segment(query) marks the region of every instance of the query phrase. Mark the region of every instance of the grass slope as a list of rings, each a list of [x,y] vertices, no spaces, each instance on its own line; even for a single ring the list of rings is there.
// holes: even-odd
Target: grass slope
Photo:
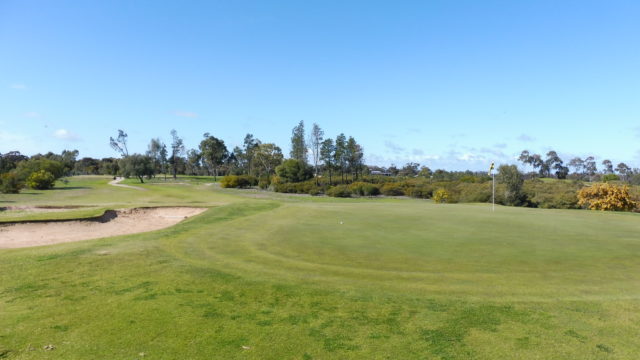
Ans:
[[[73,178],[67,189],[14,195],[0,199],[0,207],[10,200],[17,205],[88,205],[102,208],[187,204],[212,207],[209,211],[171,228],[149,233],[27,249],[0,250],[0,359],[71,359],[94,358],[127,359],[427,359],[636,359],[640,345],[640,263],[639,216],[632,214],[545,210],[499,207],[494,214],[485,205],[439,205],[411,199],[335,199],[272,195],[259,192],[219,190],[199,180],[185,185],[147,184],[148,192],[108,186],[106,178]],[[56,350],[43,350],[46,344],[55,344]]]

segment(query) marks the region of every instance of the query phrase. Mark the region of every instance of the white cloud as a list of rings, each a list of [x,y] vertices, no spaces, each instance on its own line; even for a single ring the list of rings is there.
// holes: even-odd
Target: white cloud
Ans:
[[[55,131],[54,130],[53,136],[58,139],[62,140],[71,141],[79,141],[80,139],[78,135],[69,131],[65,129],[59,129]]]
[[[194,112],[184,111],[175,111],[174,114],[175,116],[184,117],[188,117],[193,118],[198,117],[198,114]]]
[[[469,153],[465,153],[460,156],[456,159],[463,161],[469,162],[482,161],[487,161],[487,159],[484,155]]]
[[[14,84],[10,84],[9,87],[16,90],[26,90],[27,88],[28,87],[24,84],[20,83],[12,83]]]

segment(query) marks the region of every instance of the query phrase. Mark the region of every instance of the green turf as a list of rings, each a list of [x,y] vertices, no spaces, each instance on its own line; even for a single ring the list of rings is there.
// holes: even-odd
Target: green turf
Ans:
[[[223,190],[205,180],[182,184],[144,184],[145,191],[106,186],[107,178],[72,178],[66,189],[3,196],[0,205],[85,205],[102,208],[187,204],[212,207],[208,211],[171,228],[151,233],[25,249],[0,250],[0,359],[486,359],[636,359],[640,348],[640,216],[632,214],[529,209],[498,207],[493,214],[487,205],[437,205],[427,201],[404,199],[337,199],[279,195],[259,191]],[[56,350],[43,350],[48,343],[56,346]]]

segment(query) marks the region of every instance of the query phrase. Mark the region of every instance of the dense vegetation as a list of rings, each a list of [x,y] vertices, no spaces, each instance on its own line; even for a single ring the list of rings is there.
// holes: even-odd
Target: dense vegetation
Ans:
[[[206,132],[197,149],[186,150],[182,139],[174,129],[170,132],[172,142],[167,145],[158,138],[151,139],[146,154],[128,154],[128,135],[122,130],[109,140],[111,147],[120,154],[120,158],[78,159],[78,151],[65,151],[60,155],[51,153],[27,157],[15,151],[0,156],[0,191],[7,193],[19,192],[24,186],[40,189],[51,188],[60,177],[65,175],[98,174],[137,178],[141,182],[159,175],[197,175],[224,176],[221,186],[229,188],[257,187],[278,192],[344,197],[359,196],[406,196],[450,203],[465,202],[489,202],[494,201],[490,176],[483,172],[434,170],[416,163],[408,163],[400,168],[393,165],[388,168],[364,164],[364,149],[354,138],[340,134],[334,138],[325,138],[323,130],[315,123],[307,136],[304,123],[300,121],[292,130],[290,158],[285,158],[280,147],[273,143],[264,143],[250,134],[245,135],[242,147],[228,149],[224,141]],[[633,169],[621,162],[615,166],[610,160],[603,160],[600,172],[594,157],[573,158],[566,164],[554,150],[547,152],[546,157],[524,150],[518,159],[526,167],[530,167],[533,171],[522,174],[515,165],[503,164],[497,168],[495,202],[502,205],[565,209],[594,207],[578,200],[578,192],[585,187],[602,181],[617,184],[640,185],[640,169]],[[638,193],[632,189],[626,192],[627,210],[636,208]],[[608,209],[624,209],[620,207],[604,207]]]

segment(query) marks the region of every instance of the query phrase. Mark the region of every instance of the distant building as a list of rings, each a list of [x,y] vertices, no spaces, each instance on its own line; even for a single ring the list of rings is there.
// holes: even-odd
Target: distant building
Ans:
[[[372,170],[370,173],[370,175],[375,175],[388,176],[392,176],[392,174],[386,171]]]

